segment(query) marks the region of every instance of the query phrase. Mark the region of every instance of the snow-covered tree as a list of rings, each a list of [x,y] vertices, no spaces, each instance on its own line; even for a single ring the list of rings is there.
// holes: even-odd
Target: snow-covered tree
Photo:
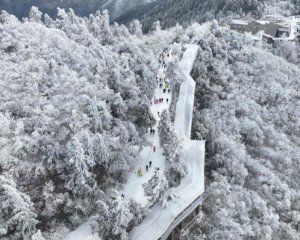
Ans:
[[[29,21],[34,22],[41,22],[42,15],[42,11],[41,13],[38,8],[33,6],[30,11],[29,14]]]
[[[152,26],[152,29],[151,30],[156,32],[160,32],[161,30],[161,28],[160,21],[158,20],[154,22]]]
[[[164,204],[165,198],[165,196],[168,191],[168,183],[167,179],[162,171],[158,170],[156,170],[154,174],[148,182],[143,184],[144,191],[146,196],[148,196],[151,203],[154,204],[157,202],[159,202],[162,204]]]
[[[129,29],[130,33],[136,35],[137,37],[141,37],[142,35],[142,26],[138,20],[133,20],[130,24]]]
[[[146,96],[144,95],[140,98],[139,102],[140,101],[137,107],[133,110],[133,114],[134,114],[136,119],[135,122],[138,127],[148,128],[155,125],[156,121],[153,115],[150,110],[150,102]]]
[[[111,220],[112,226],[112,233],[115,235],[126,235],[126,229],[128,226],[133,216],[129,208],[129,203],[125,200],[123,198],[120,193],[116,190],[112,190],[110,194],[110,199],[109,197],[110,205],[110,209],[109,216]]]
[[[132,214],[133,215],[131,220],[129,224],[128,223],[128,228],[130,229],[139,224],[140,224],[143,218],[146,214],[146,212],[145,208],[142,207],[141,204],[140,204],[135,201],[131,199],[129,202],[129,207],[130,211]]]
[[[0,220],[0,237],[9,237],[12,239],[29,239],[35,232],[38,221],[36,220],[37,216],[34,212],[34,208],[29,196],[21,192],[16,188],[16,183],[11,179],[0,175],[0,207],[1,211]]]
[[[97,214],[92,218],[93,224],[97,224],[97,230],[102,237],[106,239],[106,238],[111,237],[118,239],[128,239],[128,235],[126,230],[129,226],[129,224],[133,219],[133,215],[129,204],[116,189],[112,189],[108,196],[100,198],[97,202]]]
[[[100,164],[101,165],[107,165],[107,163],[109,159],[109,150],[104,138],[101,134],[97,133],[98,134],[95,134],[93,141],[93,149],[96,163]]]
[[[40,230],[39,230],[32,236],[31,240],[45,240],[45,239],[42,235]]]
[[[85,155],[85,152],[83,146],[80,142],[76,137],[74,137],[69,147],[69,156],[70,156],[68,164],[69,164],[70,178],[70,179],[67,184],[66,187],[75,193],[78,193],[84,191],[90,191],[94,183],[93,174],[91,173],[91,169],[95,164],[95,163],[90,156]]]
[[[166,158],[166,170],[169,181],[171,181],[177,178],[183,177],[187,172],[185,160],[182,155],[182,144],[175,131],[170,120],[169,114],[167,110],[166,110],[161,113],[161,119],[159,123],[158,127],[160,142],[164,150],[164,154]]]

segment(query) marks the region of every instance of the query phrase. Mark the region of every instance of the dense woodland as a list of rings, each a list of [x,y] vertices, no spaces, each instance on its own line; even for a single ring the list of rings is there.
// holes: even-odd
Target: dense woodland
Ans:
[[[64,232],[77,226],[90,216],[95,215],[94,220],[105,239],[126,237],[126,229],[139,221],[138,215],[141,210],[135,202],[125,202],[116,189],[126,182],[129,168],[138,160],[138,153],[142,145],[146,143],[144,137],[145,130],[154,124],[155,120],[149,110],[150,103],[156,83],[155,76],[158,64],[158,54],[178,36],[180,29],[176,29],[158,37],[154,34],[146,40],[142,38],[141,25],[136,21],[128,28],[115,24],[110,26],[107,12],[98,12],[88,18],[80,18],[71,11],[59,10],[57,19],[53,20],[48,15],[44,15],[33,7],[28,16],[23,22],[3,11],[0,16],[1,85],[0,112],[1,131],[0,136],[0,210],[0,231],[1,239],[28,239],[38,229],[45,233],[46,239],[60,239]]]
[[[292,43],[286,43],[278,49],[273,49],[269,46],[259,42],[254,42],[246,37],[218,26],[215,21],[211,27],[210,32],[201,39],[199,53],[192,74],[196,82],[196,99],[194,112],[193,133],[195,137],[206,139],[206,155],[205,170],[207,182],[207,186],[202,208],[202,217],[199,223],[194,226],[192,231],[185,239],[201,239],[205,236],[210,239],[300,239],[300,187],[299,183],[300,161],[299,149],[300,145],[300,84],[299,79],[300,71],[299,66],[292,63],[296,58],[288,57],[289,61],[275,55],[271,52],[282,52],[285,45]],[[293,42],[291,49],[296,48]]]

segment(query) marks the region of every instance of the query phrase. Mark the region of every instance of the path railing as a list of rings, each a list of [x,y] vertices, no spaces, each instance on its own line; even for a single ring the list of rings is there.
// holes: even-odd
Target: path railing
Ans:
[[[202,197],[200,196],[192,203],[179,215],[176,218],[169,227],[167,231],[165,233],[160,239],[161,240],[166,240],[174,229],[188,216],[200,205],[202,201]]]

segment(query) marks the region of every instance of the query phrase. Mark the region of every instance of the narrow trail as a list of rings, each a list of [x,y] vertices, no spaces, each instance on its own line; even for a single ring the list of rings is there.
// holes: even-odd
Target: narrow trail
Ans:
[[[152,104],[150,109],[157,122],[153,129],[155,130],[155,134],[151,134],[148,130],[147,139],[150,145],[143,148],[143,149],[140,153],[140,157],[139,159],[132,168],[126,184],[121,192],[125,197],[125,199],[133,199],[139,203],[145,208],[149,202],[147,197],[144,194],[143,184],[149,181],[149,180],[154,174],[155,168],[159,168],[161,172],[165,170],[165,158],[163,155],[163,150],[160,146],[159,142],[158,125],[160,118],[160,114],[164,109],[169,109],[172,96],[169,86],[169,81],[164,73],[165,69],[162,64],[159,69],[156,77],[157,81],[157,84],[153,98],[151,100],[151,104]],[[167,65],[172,58],[172,56],[170,52],[164,54],[162,61]],[[155,103],[159,99],[163,99],[163,103]],[[139,176],[139,170],[143,170],[143,176]],[[150,161],[152,162],[152,167],[148,166]],[[146,172],[146,166],[147,166],[150,168]],[[153,151],[153,147],[155,147],[155,152]],[[165,94],[163,89],[166,90]],[[166,81],[168,82],[166,85]]]
[[[180,89],[176,109],[175,121],[174,126],[176,131],[183,140],[183,147],[184,157],[188,165],[188,173],[182,180],[180,185],[174,189],[174,194],[179,197],[173,201],[169,203],[168,207],[163,210],[159,204],[156,204],[150,209],[145,218],[139,225],[133,228],[129,234],[129,240],[149,240],[166,239],[171,231],[175,227],[200,204],[201,199],[200,197],[204,190],[204,171],[205,141],[196,141],[190,140],[192,120],[193,116],[193,110],[195,87],[195,83],[190,74],[195,59],[198,52],[198,45],[194,44],[187,44],[183,57],[179,65],[181,75],[184,80],[180,87]]]

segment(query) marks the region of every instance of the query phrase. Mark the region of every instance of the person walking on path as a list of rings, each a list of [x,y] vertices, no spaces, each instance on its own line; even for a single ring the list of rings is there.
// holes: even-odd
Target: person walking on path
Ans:
[[[148,165],[146,165],[146,170],[148,173]]]
[[[156,151],[156,147],[154,145],[153,147],[153,152],[155,152]]]
[[[152,132],[153,136],[155,133],[155,129],[153,129]]]
[[[164,87],[163,92],[164,93],[166,93],[166,89]]]
[[[138,171],[138,176],[142,176],[142,169],[140,167]]]
[[[150,159],[149,164],[150,169],[152,165],[152,161]]]
[[[168,104],[169,99],[167,97],[166,101]]]

